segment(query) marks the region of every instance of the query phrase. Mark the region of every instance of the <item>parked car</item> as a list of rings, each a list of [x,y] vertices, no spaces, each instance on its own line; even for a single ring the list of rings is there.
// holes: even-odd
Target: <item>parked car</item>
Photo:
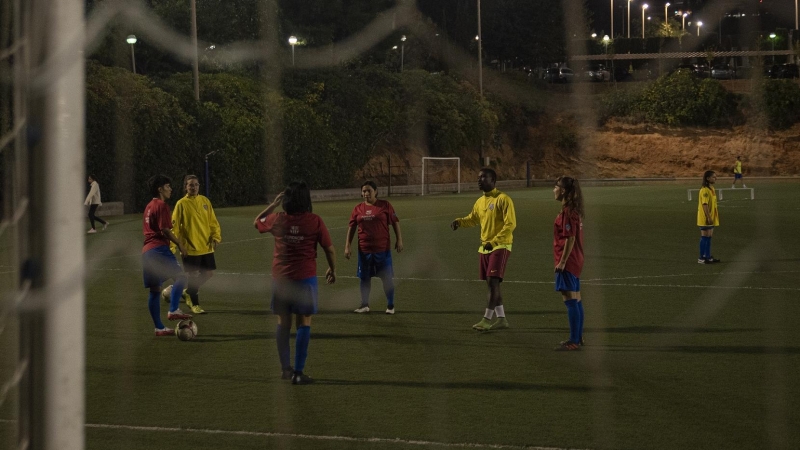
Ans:
[[[544,75],[544,81],[551,83],[565,83],[573,81],[574,74],[572,70],[566,67],[561,67],[559,68],[553,68],[547,69]]]
[[[732,79],[736,77],[736,72],[734,68],[725,62],[724,64],[717,64],[712,67],[711,72],[711,77],[715,79]]]
[[[610,81],[612,77],[611,73],[605,66],[601,65],[591,65],[583,68],[584,78],[589,81]]]
[[[768,68],[766,74],[769,78],[782,79],[787,79],[796,78],[800,77],[800,71],[797,64],[785,63],[787,64],[774,65]]]

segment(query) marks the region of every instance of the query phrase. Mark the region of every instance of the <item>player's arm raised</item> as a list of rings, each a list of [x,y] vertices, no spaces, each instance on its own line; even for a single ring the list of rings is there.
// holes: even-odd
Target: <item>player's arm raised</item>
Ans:
[[[260,219],[272,213],[277,207],[277,206],[281,205],[284,194],[283,191],[274,198],[273,202],[268,205],[265,210],[264,210],[256,216],[253,223],[256,228],[257,224]]]

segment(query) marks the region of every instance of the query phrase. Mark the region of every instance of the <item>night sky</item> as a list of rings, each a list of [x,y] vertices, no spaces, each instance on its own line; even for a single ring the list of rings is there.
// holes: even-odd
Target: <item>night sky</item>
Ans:
[[[745,8],[747,13],[753,13],[759,10],[771,14],[779,27],[786,28],[794,28],[795,9],[793,0],[688,0],[684,1],[678,0],[671,0],[670,13],[674,12],[676,4],[687,3],[693,5],[698,17],[702,17],[703,6],[716,1],[730,4],[732,10]],[[607,34],[610,30],[610,0],[587,0],[587,4],[592,13],[592,30],[598,32],[604,30]],[[666,0],[634,0],[631,5],[631,17],[640,17],[642,3],[648,3],[650,15],[662,18]],[[627,19],[627,11],[626,0],[614,0],[614,7],[617,12],[615,18],[615,32],[618,34],[622,32],[622,21]],[[702,18],[709,23],[713,22],[713,18]]]

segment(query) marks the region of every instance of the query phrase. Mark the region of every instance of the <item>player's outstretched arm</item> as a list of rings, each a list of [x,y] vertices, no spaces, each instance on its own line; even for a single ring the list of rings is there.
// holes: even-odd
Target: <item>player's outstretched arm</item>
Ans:
[[[272,203],[267,206],[265,210],[264,210],[256,216],[253,223],[256,228],[257,226],[257,222],[263,217],[273,212],[277,207],[277,206],[281,205],[284,193],[282,192],[276,196]]]
[[[326,281],[329,285],[335,283],[336,279],[336,262],[335,249],[333,245],[327,247],[323,247],[328,265],[329,266],[326,272]]]

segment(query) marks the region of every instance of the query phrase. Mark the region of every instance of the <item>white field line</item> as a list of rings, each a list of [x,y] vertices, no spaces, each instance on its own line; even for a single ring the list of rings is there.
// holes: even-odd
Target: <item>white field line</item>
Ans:
[[[190,433],[255,437],[267,438],[272,437],[279,437],[321,441],[333,441],[359,443],[375,443],[396,444],[406,446],[434,446],[448,448],[508,449],[513,450],[568,450],[568,448],[528,446],[519,446],[502,444],[454,443],[418,440],[379,438],[361,438],[345,436],[316,435],[270,432],[261,432],[228,430],[158,427],[139,426],[106,424],[85,424],[85,428],[137,431],[145,431],[179,433]],[[0,419],[0,423],[16,424],[17,420]]]
[[[596,279],[589,281],[582,281],[582,285],[595,286],[613,286],[636,287],[665,288],[708,289],[747,290],[784,291],[800,291],[800,287],[796,288],[788,287],[731,286],[707,285],[654,284],[628,283],[611,283],[603,282],[605,279]],[[440,282],[479,283],[484,283],[486,281],[475,279],[431,278],[409,277],[394,277],[395,280],[406,281]],[[252,276],[267,277],[268,274],[260,272],[233,272],[215,271],[215,275],[242,276]],[[538,284],[553,285],[553,280],[542,281],[528,280],[504,280],[503,283],[510,284],[518,284],[533,285]],[[132,269],[94,269],[99,271],[138,272],[138,270]],[[730,272],[733,273],[796,273],[793,271],[786,271],[784,272]],[[354,276],[340,276],[336,279],[359,279]],[[617,279],[644,278],[646,277],[626,277]],[[682,274],[677,276],[688,276],[697,274]],[[724,274],[727,272],[720,272],[715,275]],[[325,276],[318,276],[321,280]],[[611,278],[607,280],[614,280],[617,278]]]
[[[361,438],[345,436],[315,435],[287,433],[242,431],[205,429],[154,427],[119,425],[103,424],[86,424],[86,428],[138,431],[148,431],[178,433],[191,433],[256,437],[279,437],[321,441],[334,441],[356,443],[376,443],[422,446],[435,446],[447,448],[470,448],[503,449],[546,450],[567,450],[559,448],[549,447],[519,446],[499,444],[463,443],[452,443],[431,441],[415,440],[380,438],[375,437],[369,438]]]

